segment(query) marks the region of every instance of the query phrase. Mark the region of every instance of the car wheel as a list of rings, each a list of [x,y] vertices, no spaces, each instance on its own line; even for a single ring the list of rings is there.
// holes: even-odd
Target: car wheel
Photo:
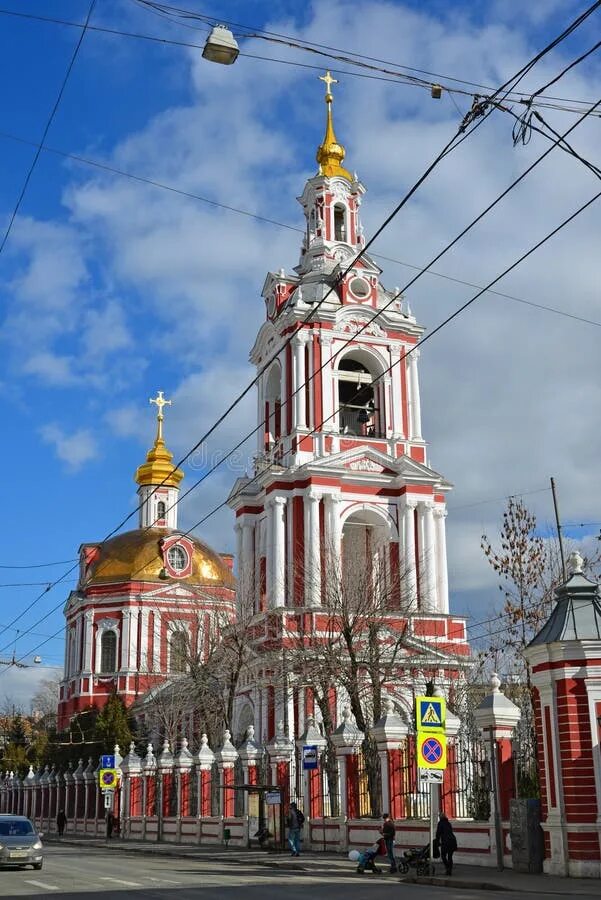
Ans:
[[[43,865],[43,863],[41,862],[39,863],[33,864],[33,869],[36,870],[41,870]]]

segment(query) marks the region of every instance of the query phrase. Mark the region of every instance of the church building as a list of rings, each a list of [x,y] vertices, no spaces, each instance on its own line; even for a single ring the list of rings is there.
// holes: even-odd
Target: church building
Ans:
[[[428,448],[422,432],[417,344],[424,330],[401,298],[383,287],[380,268],[363,248],[365,244],[360,214],[365,187],[343,164],[346,150],[336,140],[332,112],[334,79],[326,73],[326,133],[317,153],[318,173],[308,180],[299,200],[307,223],[296,268],[268,274],[264,285],[265,317],[249,357],[259,372],[257,406],[258,441],[255,474],[236,481],[228,502],[236,514],[238,587],[238,608],[256,615],[254,672],[238,699],[237,736],[252,722],[261,741],[272,739],[279,721],[287,723],[288,738],[299,737],[313,708],[310,693],[283,687],[281,658],[290,634],[325,634],[332,579],[341,581],[349,568],[382,572],[389,601],[384,624],[406,633],[402,670],[414,669],[443,687],[450,686],[469,660],[465,621],[449,611],[445,523],[445,495],[452,485],[428,464]],[[390,698],[406,717],[411,713],[413,692],[423,690],[425,676],[409,690],[398,682],[389,686]],[[344,698],[337,701],[338,721]]]
[[[232,573],[232,556],[220,555],[197,538],[178,529],[178,494],[184,471],[173,467],[173,454],[167,449],[163,436],[164,405],[170,405],[161,392],[151,402],[158,406],[156,440],[135,475],[139,496],[138,528],[100,542],[81,545],[79,579],[65,606],[66,628],[64,676],[59,689],[58,727],[66,728],[72,716],[94,705],[100,709],[114,691],[130,706],[152,688],[185,670],[191,652],[203,653],[216,627],[224,627],[235,616],[235,580]]]

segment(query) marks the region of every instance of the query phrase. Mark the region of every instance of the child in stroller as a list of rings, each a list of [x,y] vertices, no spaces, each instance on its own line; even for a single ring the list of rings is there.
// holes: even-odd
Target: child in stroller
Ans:
[[[378,875],[381,871],[375,864],[376,857],[380,855],[385,855],[386,850],[384,838],[379,838],[372,846],[360,853],[354,850],[352,858],[358,863],[357,868],[357,872],[362,874],[367,870]]]
[[[397,864],[399,872],[405,874],[409,872],[410,868],[415,868],[418,876],[434,875],[434,865],[430,863],[430,843],[421,848],[413,848],[404,851],[403,856],[397,859]]]

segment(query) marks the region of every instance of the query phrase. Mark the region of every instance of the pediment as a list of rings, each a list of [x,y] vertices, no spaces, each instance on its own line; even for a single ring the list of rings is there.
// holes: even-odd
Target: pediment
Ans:
[[[144,600],[153,599],[151,600],[195,599],[203,593],[192,589],[189,585],[177,584],[171,582],[167,585],[163,585],[152,590],[144,592]]]
[[[447,489],[451,487],[441,474],[405,455],[398,458],[394,458],[368,445],[361,445],[350,450],[340,452],[308,464],[304,468],[316,468],[327,471],[334,469],[338,471],[345,470],[350,473],[393,475],[408,483],[418,483],[431,485]]]

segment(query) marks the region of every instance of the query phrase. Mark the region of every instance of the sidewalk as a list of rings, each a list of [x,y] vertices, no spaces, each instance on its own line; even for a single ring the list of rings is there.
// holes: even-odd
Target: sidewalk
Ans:
[[[440,886],[456,889],[475,889],[495,891],[515,891],[523,893],[586,896],[600,896],[600,879],[562,878],[540,874],[525,874],[506,869],[501,872],[492,868],[456,864],[452,878],[441,875],[417,878],[413,872],[405,876],[389,875],[386,867],[382,866],[382,875],[356,875],[355,866],[345,855],[332,853],[305,853],[298,859],[292,858],[286,851],[270,852],[233,846],[228,848],[218,845],[194,845],[160,842],[131,841],[114,838],[109,841],[104,838],[71,834],[60,839],[54,834],[47,834],[43,839],[46,844],[84,847],[92,849],[165,856],[234,865],[251,865],[317,875],[329,875],[338,874],[342,877],[399,879],[400,883]]]

